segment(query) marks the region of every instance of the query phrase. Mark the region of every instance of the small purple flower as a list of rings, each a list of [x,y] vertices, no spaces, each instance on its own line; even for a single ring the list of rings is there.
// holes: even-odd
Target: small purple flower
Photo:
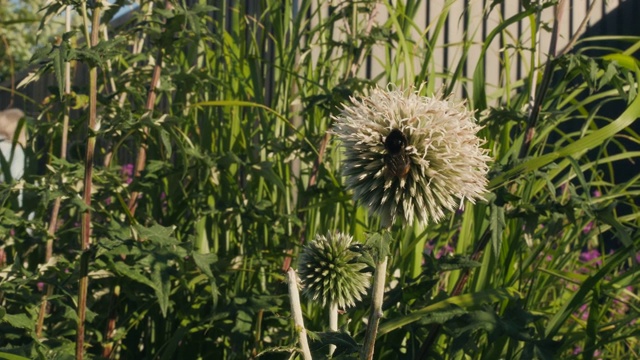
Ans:
[[[444,256],[446,256],[454,253],[455,251],[455,247],[449,244],[446,244],[439,250],[435,257],[438,259]]]
[[[37,286],[38,291],[42,292],[44,290],[44,286],[45,286],[44,282],[39,282],[38,281]]]
[[[125,178],[126,183],[130,185],[133,180],[134,166],[134,164],[130,163],[126,164],[124,164],[121,169],[121,173]]]
[[[600,252],[596,249],[590,249],[592,250],[583,251],[580,255],[579,259],[583,262],[591,262],[596,259],[595,264],[599,266],[602,262],[600,258],[601,256]]]
[[[599,190],[595,190],[592,192],[592,196],[597,198],[602,196],[602,194]]]
[[[581,354],[583,350],[582,347],[578,346],[575,346],[573,351],[573,355],[577,355]]]
[[[593,357],[598,359],[599,360],[603,359],[599,357],[602,353],[601,350],[595,350],[593,354]]]
[[[584,234],[588,234],[593,228],[594,227],[594,223],[595,222],[591,221],[584,227],[582,231],[583,231]]]
[[[578,311],[579,316],[578,316],[581,320],[585,321],[588,319],[589,315],[589,308],[587,304],[582,304],[584,305],[581,305]]]

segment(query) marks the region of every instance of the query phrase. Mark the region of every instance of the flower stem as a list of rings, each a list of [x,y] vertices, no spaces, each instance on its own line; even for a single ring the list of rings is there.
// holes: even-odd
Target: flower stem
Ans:
[[[306,331],[304,324],[298,288],[298,279],[295,271],[290,267],[287,272],[288,278],[288,284],[290,296],[291,308],[292,315],[294,322],[295,331],[298,333],[300,345],[304,360],[312,360],[310,349],[308,343]]]
[[[376,267],[373,285],[372,302],[372,306],[367,329],[365,336],[365,341],[361,353],[361,359],[371,360],[373,357],[378,329],[379,321],[383,314],[382,310],[382,306],[384,294],[388,257],[386,255],[383,260],[379,262]]]
[[[338,330],[338,307],[337,303],[333,303],[330,305],[329,314],[329,330],[332,332],[337,332]],[[332,356],[336,349],[336,346],[332,344],[332,345],[329,346],[329,357],[333,357]]]

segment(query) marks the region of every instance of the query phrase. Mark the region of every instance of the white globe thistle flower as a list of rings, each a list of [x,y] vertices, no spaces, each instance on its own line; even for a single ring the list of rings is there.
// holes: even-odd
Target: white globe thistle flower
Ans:
[[[317,235],[315,239],[302,249],[299,259],[298,271],[303,288],[303,294],[313,300],[321,300],[323,305],[330,304],[336,304],[342,309],[355,305],[356,301],[360,301],[370,283],[370,273],[364,271],[367,265],[359,260],[361,254],[356,246],[352,244],[352,236],[338,232],[327,236]]]
[[[421,223],[437,222],[445,216],[445,210],[451,211],[462,206],[465,199],[475,202],[486,192],[489,155],[481,146],[485,142],[475,135],[481,128],[463,102],[456,103],[439,95],[429,97],[419,96],[420,89],[400,90],[394,87],[387,89],[374,88],[370,95],[360,99],[351,98],[352,104],[346,105],[339,116],[334,117],[335,124],[331,132],[340,139],[344,150],[343,171],[347,188],[354,190],[354,199],[365,205],[370,212],[380,216],[382,227],[391,226],[398,217],[406,224],[411,224],[415,218]]]

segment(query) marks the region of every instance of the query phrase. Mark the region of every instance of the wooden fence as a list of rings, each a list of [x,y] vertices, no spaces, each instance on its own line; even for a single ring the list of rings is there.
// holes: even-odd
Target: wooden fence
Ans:
[[[504,0],[488,11],[494,0],[426,0],[419,3],[413,20],[423,32],[412,31],[413,44],[415,52],[430,51],[433,59],[429,73],[444,74],[454,71],[460,65],[462,76],[471,78],[482,55],[481,50],[491,31],[508,19],[524,11],[519,0]],[[572,45],[574,40],[581,36],[608,35],[640,35],[640,26],[635,22],[640,16],[640,0],[565,0],[564,12],[561,16],[557,48],[560,52]],[[489,95],[492,89],[497,90],[525,76],[534,62],[544,61],[546,54],[540,53],[533,57],[530,50],[532,42],[540,42],[540,49],[549,49],[550,31],[544,31],[539,39],[531,39],[531,26],[535,19],[528,17],[508,25],[504,34],[495,38],[488,46],[488,50],[484,56],[484,71],[486,75]],[[11,104],[34,116],[39,104],[50,94],[49,87],[55,84],[54,76],[46,76],[18,91],[25,96],[12,96],[8,90],[13,86],[8,80],[0,85],[0,110]],[[384,71],[379,60],[394,54],[381,45],[375,48],[358,75],[364,77],[372,77]],[[389,19],[394,9],[381,2],[376,6],[375,21],[381,23]],[[327,12],[332,8],[328,5],[341,6],[350,2],[337,0],[332,2],[318,1],[324,5],[316,10]],[[87,82],[85,72],[77,69],[72,77],[76,86]],[[435,25],[443,12],[448,13],[441,33],[434,34]],[[243,0],[243,4],[257,13],[260,11],[258,0]],[[542,11],[541,21],[548,24],[553,18],[553,8]],[[470,88],[463,85],[455,89],[457,96],[468,96],[471,92]],[[237,4],[238,0],[209,1],[220,8],[223,2],[228,4],[227,8]],[[414,63],[414,69],[399,68],[398,72],[415,73],[422,64]],[[24,72],[16,75],[16,83],[20,82],[29,72]],[[466,43],[472,45],[467,55],[462,51]],[[440,84],[443,78],[436,77],[428,80]],[[426,39],[432,39],[434,46],[430,48]],[[508,77],[503,75],[508,68]],[[33,99],[34,103],[24,99]]]

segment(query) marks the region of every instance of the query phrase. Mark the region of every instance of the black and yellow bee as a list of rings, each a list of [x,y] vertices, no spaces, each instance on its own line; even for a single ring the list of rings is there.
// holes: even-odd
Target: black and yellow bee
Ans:
[[[389,134],[384,141],[384,147],[386,151],[384,158],[385,166],[384,173],[386,178],[389,179],[395,177],[401,179],[405,179],[411,168],[411,164],[410,159],[406,152],[408,140],[404,133],[397,129],[393,129]]]

